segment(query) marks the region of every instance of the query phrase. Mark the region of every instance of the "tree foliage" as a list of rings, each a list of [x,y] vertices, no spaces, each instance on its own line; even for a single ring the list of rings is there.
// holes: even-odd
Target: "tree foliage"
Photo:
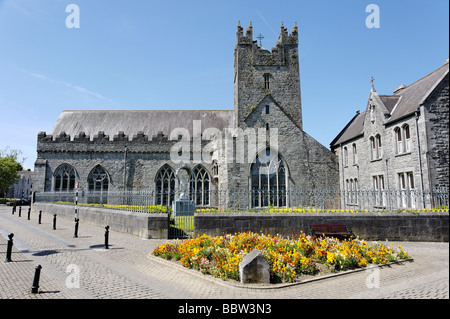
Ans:
[[[23,160],[21,161],[18,159],[21,153],[20,151],[14,150],[9,150],[9,147],[4,150],[0,150],[0,188],[4,193],[5,197],[9,187],[18,181],[19,177],[18,172],[23,169],[22,164]]]

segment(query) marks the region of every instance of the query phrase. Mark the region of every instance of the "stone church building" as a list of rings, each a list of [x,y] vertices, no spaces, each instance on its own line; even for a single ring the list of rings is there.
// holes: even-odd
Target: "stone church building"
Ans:
[[[303,131],[297,24],[289,33],[282,23],[278,42],[269,51],[254,41],[252,23],[245,31],[238,24],[234,57],[234,85],[234,109],[205,111],[193,110],[122,110],[63,111],[49,134],[40,131],[37,140],[37,157],[35,168],[34,190],[42,192],[66,192],[76,189],[106,193],[114,191],[156,190],[155,204],[170,204],[172,193],[177,187],[177,170],[187,164],[191,169],[191,190],[196,192],[196,205],[210,205],[210,191],[227,191],[240,189],[248,192],[248,207],[281,206],[289,205],[288,191],[296,189],[335,189],[339,187],[338,159],[334,153]]]
[[[336,153],[339,159],[340,183],[342,189],[350,193],[360,190],[370,190],[381,195],[376,197],[376,206],[381,208],[386,207],[388,199],[385,195],[387,190],[399,190],[403,195],[396,197],[397,207],[406,208],[423,208],[417,203],[424,203],[420,197],[428,191],[446,190],[448,203],[449,171],[449,64],[448,59],[441,67],[407,86],[401,85],[390,95],[381,95],[376,91],[372,80],[372,86],[365,111],[357,113],[346,126],[331,143],[331,147]],[[348,196],[347,204],[356,206],[360,204],[357,196]]]

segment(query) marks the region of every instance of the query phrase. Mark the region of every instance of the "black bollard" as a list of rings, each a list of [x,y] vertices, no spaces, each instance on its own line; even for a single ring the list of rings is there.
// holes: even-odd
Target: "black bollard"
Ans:
[[[36,294],[38,293],[39,284],[40,276],[40,272],[42,268],[41,264],[35,267],[35,273],[32,287],[31,288],[31,293]]]
[[[27,216],[27,220],[30,220],[31,207],[29,207],[28,210]]]
[[[38,224],[41,224],[42,211],[40,209],[38,217]]]
[[[17,206],[16,202],[14,202],[13,207],[12,213],[14,216],[15,211],[16,213],[16,208]]]
[[[19,211],[18,216],[21,217],[21,212],[22,208],[23,207],[19,206]]]
[[[75,225],[74,238],[78,238],[78,233],[79,219],[77,218],[75,218]]]
[[[109,249],[109,226],[106,226],[105,229],[106,229],[105,234],[105,249]]]
[[[13,244],[13,240],[14,234],[12,233],[8,235],[9,241],[8,239],[7,245],[7,249],[5,262],[10,262],[12,261],[11,256]]]
[[[56,218],[57,214],[54,214],[53,221],[53,230],[56,230]]]

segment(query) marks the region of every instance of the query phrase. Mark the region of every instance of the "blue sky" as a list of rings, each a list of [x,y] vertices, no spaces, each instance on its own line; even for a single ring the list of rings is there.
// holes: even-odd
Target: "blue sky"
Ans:
[[[300,73],[304,130],[326,147],[354,115],[357,109],[364,110],[371,86],[370,77],[375,77],[375,89],[381,94],[389,94],[401,84],[409,84],[440,67],[449,56],[449,4],[448,0],[414,1],[392,0],[252,1],[229,1],[69,0],[0,0],[0,150],[8,146],[23,152],[25,168],[34,169],[37,134],[41,131],[50,132],[62,110],[103,109],[217,109],[233,109],[233,56],[238,20],[245,29],[252,20],[254,35],[263,34],[263,47],[273,47],[279,35],[281,20],[289,31],[297,21],[299,29]],[[80,28],[66,28],[66,6],[70,4],[77,4],[80,10]],[[366,6],[374,3],[380,8],[380,28],[366,28]]]

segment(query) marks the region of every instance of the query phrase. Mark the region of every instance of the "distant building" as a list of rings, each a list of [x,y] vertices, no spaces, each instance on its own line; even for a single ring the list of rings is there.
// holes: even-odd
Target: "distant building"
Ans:
[[[32,192],[33,184],[32,186],[34,173],[33,171],[19,171],[18,174],[20,177],[18,181],[18,182],[11,186],[10,187],[7,193],[7,198],[26,199],[27,199],[31,196]]]
[[[365,112],[358,112],[330,144],[339,159],[340,187],[344,191],[370,190],[381,193],[386,190],[393,189],[405,191],[406,197],[400,197],[400,207],[414,208],[415,202],[413,198],[407,198],[428,190],[448,189],[449,185],[449,64],[448,59],[443,66],[408,86],[402,85],[395,90],[392,95],[379,95],[372,84]],[[358,198],[350,195],[347,199],[347,204],[358,205]],[[379,207],[385,206],[387,198],[383,196],[377,197]]]

